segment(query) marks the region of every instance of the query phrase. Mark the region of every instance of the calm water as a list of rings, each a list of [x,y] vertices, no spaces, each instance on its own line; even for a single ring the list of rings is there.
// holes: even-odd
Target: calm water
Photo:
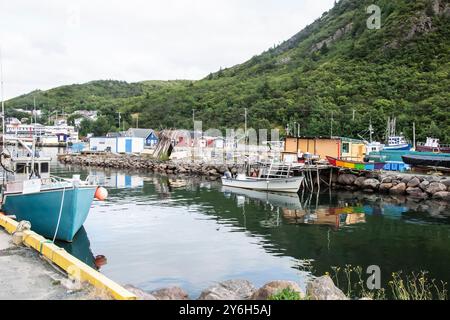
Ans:
[[[133,174],[104,170],[89,170],[55,164],[55,173],[63,176],[96,174],[109,191],[109,199],[105,202],[94,202],[88,219],[73,243],[65,246],[72,253],[94,267],[94,257],[101,255],[106,256],[107,264],[101,257],[96,260],[101,272],[122,284],[132,284],[147,290],[174,285],[181,286],[195,299],[204,288],[215,282],[231,279],[248,279],[258,286],[275,279],[294,280],[303,286],[310,274],[304,263],[310,260],[315,274],[320,275],[331,270],[331,266],[357,265],[365,268],[373,264],[381,266],[384,283],[392,272],[401,270],[405,272],[427,270],[434,278],[450,282],[450,209],[441,203],[429,202],[420,204],[400,198],[347,193],[290,196],[223,188],[220,183],[191,178],[174,182],[164,176]]]

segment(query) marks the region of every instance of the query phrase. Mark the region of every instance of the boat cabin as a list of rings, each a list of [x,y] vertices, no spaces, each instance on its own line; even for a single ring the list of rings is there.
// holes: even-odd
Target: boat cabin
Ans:
[[[388,145],[391,146],[396,146],[401,145],[408,144],[404,136],[390,136],[388,139]]]
[[[50,164],[51,158],[35,158],[33,162],[30,158],[22,157],[24,158],[15,158],[12,163],[12,167],[15,174],[11,175],[12,181],[21,181],[28,180],[31,174],[34,172],[35,176],[39,177],[42,179],[46,179],[50,178]],[[34,171],[32,169],[34,165]]]

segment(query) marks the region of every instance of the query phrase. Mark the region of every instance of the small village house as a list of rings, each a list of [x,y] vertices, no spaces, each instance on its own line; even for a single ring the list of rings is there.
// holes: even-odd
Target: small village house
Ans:
[[[89,150],[92,151],[108,152],[123,153],[141,153],[144,149],[145,139],[137,137],[92,137],[89,141]]]
[[[131,137],[143,138],[145,141],[145,146],[148,147],[155,147],[159,140],[157,135],[155,131],[153,129],[135,128],[130,128],[123,134],[124,136]]]
[[[360,140],[342,137],[308,137],[305,136],[301,137],[285,137],[284,150],[282,156],[283,160],[290,162],[298,162],[298,160],[303,154],[308,153],[319,156],[322,159],[326,159],[326,156],[342,159],[356,161],[363,161],[365,154],[365,145],[364,141]]]

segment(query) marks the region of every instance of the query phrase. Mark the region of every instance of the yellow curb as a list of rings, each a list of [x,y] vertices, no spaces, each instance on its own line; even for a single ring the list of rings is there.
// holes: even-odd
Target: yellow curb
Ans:
[[[137,300],[136,296],[121,286],[79,260],[61,248],[57,246],[50,241],[30,230],[23,231],[23,243],[27,246],[34,249],[65,271],[71,276],[82,282],[86,281],[98,289],[103,290],[111,294],[114,299],[119,300]],[[17,230],[18,222],[0,213],[0,225],[10,234]]]

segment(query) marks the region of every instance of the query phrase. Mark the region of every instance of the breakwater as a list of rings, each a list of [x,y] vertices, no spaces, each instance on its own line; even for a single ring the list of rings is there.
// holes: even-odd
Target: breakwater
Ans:
[[[418,199],[432,199],[450,201],[450,177],[430,175],[419,175],[408,173],[386,172],[357,172],[346,170],[324,170],[321,174],[325,175],[321,181],[331,181],[330,187],[334,189],[343,189],[351,191],[361,191],[369,193],[385,193],[395,195],[405,195]],[[156,160],[147,156],[123,155],[108,153],[95,154],[88,153],[84,154],[63,154],[58,156],[58,160],[62,163],[82,166],[134,170],[140,170],[171,175],[192,175],[205,176],[212,180],[216,180],[227,171],[234,173],[244,170],[244,166],[237,164],[216,164],[203,162],[169,161]],[[330,180],[330,171],[332,175]],[[301,174],[300,170],[297,174]]]

